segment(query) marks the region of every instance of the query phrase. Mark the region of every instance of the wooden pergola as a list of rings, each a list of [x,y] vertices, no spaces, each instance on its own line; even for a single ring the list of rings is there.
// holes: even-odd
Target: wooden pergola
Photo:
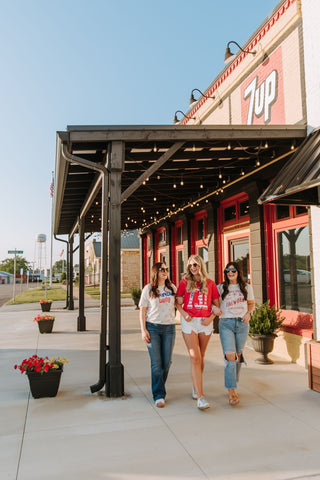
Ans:
[[[285,126],[177,126],[69,126],[64,132],[57,132],[53,231],[55,236],[68,234],[68,308],[73,309],[72,271],[73,267],[74,235],[79,235],[79,304],[78,331],[86,330],[84,306],[84,245],[86,233],[101,232],[102,239],[101,250],[102,272],[100,317],[101,321],[99,379],[91,388],[92,392],[100,391],[106,384],[106,396],[117,397],[124,395],[124,376],[121,362],[120,309],[120,243],[122,230],[131,229],[146,230],[166,221],[171,221],[203,202],[221,199],[231,187],[251,179],[266,183],[287,160],[306,136],[306,127],[298,125]],[[107,283],[109,283],[109,303],[107,299]],[[109,360],[106,364],[106,352]]]

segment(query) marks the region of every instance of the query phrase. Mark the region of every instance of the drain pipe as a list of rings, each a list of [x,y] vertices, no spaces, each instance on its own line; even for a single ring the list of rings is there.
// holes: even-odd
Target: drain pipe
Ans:
[[[107,287],[106,289],[108,278],[107,260],[108,244],[108,235],[106,231],[108,223],[108,193],[109,171],[105,166],[92,162],[69,153],[66,144],[62,144],[62,155],[67,162],[74,163],[93,170],[100,172],[102,176],[102,231],[102,244],[101,253],[102,275],[100,287],[100,317],[101,321],[100,342],[99,369],[99,379],[97,383],[90,386],[91,393],[94,393],[102,389],[106,382],[106,352],[109,348],[106,343],[107,333]],[[109,143],[108,153],[110,156],[110,145]]]

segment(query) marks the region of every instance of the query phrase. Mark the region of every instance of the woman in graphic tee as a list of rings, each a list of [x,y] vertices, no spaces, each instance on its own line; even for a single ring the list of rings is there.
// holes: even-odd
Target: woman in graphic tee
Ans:
[[[140,322],[142,338],[147,346],[151,362],[151,372],[152,390],[153,398],[157,407],[165,407],[165,402],[166,392],[165,385],[171,363],[172,354],[175,338],[175,296],[176,288],[169,279],[168,274],[168,267],[163,263],[159,262],[154,264],[151,270],[151,283],[147,285],[143,288],[139,304],[140,310]]]
[[[249,321],[255,305],[252,286],[244,281],[241,271],[237,262],[229,262],[224,271],[224,282],[218,285],[218,290],[220,295],[222,315],[220,316],[219,327],[220,338],[223,351],[225,366],[225,388],[228,389],[229,399],[229,404],[233,406],[239,403],[237,388],[241,365],[244,362],[243,351],[248,335],[249,327]]]
[[[204,366],[204,359],[205,353],[212,331],[212,324],[214,316],[221,313],[219,306],[219,294],[215,283],[209,279],[203,259],[197,255],[192,255],[188,260],[187,272],[184,279],[180,283],[177,290],[176,305],[181,315],[181,325],[183,337],[189,353],[191,364],[191,374],[193,385],[192,397],[197,400],[197,407],[202,410],[210,407],[210,405],[204,397],[202,377]]]

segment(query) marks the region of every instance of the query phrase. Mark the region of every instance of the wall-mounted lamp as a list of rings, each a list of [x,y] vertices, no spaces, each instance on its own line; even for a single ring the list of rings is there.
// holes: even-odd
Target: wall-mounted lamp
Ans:
[[[236,56],[236,54],[233,54],[230,49],[230,44],[235,44],[242,52],[247,53],[254,55],[258,52],[254,51],[250,51],[242,49],[238,43],[234,41],[229,41],[231,42],[228,42],[226,50],[225,55],[224,63],[227,64],[231,62]]]
[[[210,96],[205,94],[198,89],[196,88],[194,89],[193,89],[190,96],[189,105],[190,107],[198,101],[198,99],[195,99],[194,94],[194,92],[196,92],[200,93],[201,96],[205,98],[211,98],[213,101],[215,98],[215,96]]]
[[[184,114],[185,113],[180,110],[177,110],[174,115],[174,118],[173,123],[175,124],[180,123],[181,120],[178,120],[177,116],[177,112],[178,113],[182,114],[185,118],[190,119],[196,120],[196,117],[191,117]]]

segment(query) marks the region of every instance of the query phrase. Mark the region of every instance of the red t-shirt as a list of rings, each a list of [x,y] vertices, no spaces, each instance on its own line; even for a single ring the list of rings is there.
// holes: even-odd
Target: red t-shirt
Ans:
[[[187,280],[183,279],[180,283],[177,290],[176,295],[183,297],[184,301],[183,309],[192,317],[207,317],[211,315],[211,307],[214,300],[219,298],[219,293],[216,285],[214,281],[209,279],[206,280],[207,294],[199,292],[200,282],[197,282],[197,289],[193,292],[187,291]]]

